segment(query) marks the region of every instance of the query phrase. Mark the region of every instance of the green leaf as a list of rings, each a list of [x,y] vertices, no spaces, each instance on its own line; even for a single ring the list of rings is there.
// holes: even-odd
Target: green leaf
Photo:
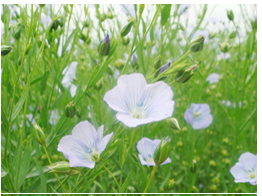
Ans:
[[[23,92],[21,97],[14,107],[12,111],[11,120],[12,123],[13,121],[17,116],[22,108],[23,105],[25,101],[27,91],[28,85],[26,85]]]
[[[120,190],[121,193],[123,193],[126,189],[129,184],[130,179],[131,175],[130,176],[131,172],[130,172],[127,177],[125,181]]]
[[[48,71],[44,73],[41,80],[40,87],[40,95],[43,95],[46,87],[47,81],[50,71]]]
[[[161,24],[163,27],[166,23],[170,15],[171,7],[173,5],[169,4],[168,4],[164,5],[164,6],[161,13]]]
[[[66,40],[66,41],[62,48],[62,56],[63,56],[66,50],[66,49],[70,43],[72,39],[73,38],[74,38],[78,30],[79,29],[75,29]]]
[[[39,172],[41,181],[41,188],[42,186],[41,192],[46,192],[46,186],[47,182],[43,171],[37,160],[35,160],[37,168]]]
[[[18,186],[20,188],[26,178],[26,174],[27,176],[29,165],[30,167],[31,155],[30,144],[27,144],[24,150],[24,153],[21,160],[20,164],[19,168],[20,167]]]

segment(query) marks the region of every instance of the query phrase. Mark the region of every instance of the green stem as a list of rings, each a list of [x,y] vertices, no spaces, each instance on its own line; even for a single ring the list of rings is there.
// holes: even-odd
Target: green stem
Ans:
[[[153,178],[157,170],[158,166],[159,165],[155,165],[152,173],[147,185],[143,193],[146,193]],[[143,196],[146,194],[141,195]]]
[[[47,151],[45,145],[42,145],[48,160],[48,161],[51,166],[52,163],[49,156]],[[54,174],[58,181],[61,187],[63,188],[64,192],[66,192],[66,191],[58,177],[56,173],[54,173]]]
[[[77,187],[78,189],[78,187],[82,182],[84,179],[85,177],[86,179],[86,177],[89,173],[91,170],[88,170],[87,172],[83,177],[75,186],[72,190],[71,192],[73,193],[74,192]]]
[[[115,177],[114,176],[107,168],[100,160],[99,162],[102,166],[112,177],[115,181],[118,187],[119,190],[120,188],[120,187]]]
[[[151,28],[153,24],[157,17],[158,12],[160,9],[160,5],[158,5],[157,9],[153,18],[151,22],[149,27],[148,28],[146,32],[143,36],[139,43],[138,43],[136,47],[133,51],[131,54],[130,52],[130,54],[127,61],[126,62],[126,63],[122,71],[123,74],[125,70],[127,66],[127,65],[131,58],[134,53],[142,42]]]

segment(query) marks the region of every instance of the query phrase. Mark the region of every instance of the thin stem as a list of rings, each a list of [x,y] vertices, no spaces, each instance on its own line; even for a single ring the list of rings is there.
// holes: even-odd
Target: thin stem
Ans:
[[[87,172],[83,177],[72,190],[71,192],[74,192],[77,187],[81,184],[84,179],[89,173],[91,170],[88,170]]]
[[[120,189],[120,187],[115,177],[114,176],[107,168],[100,160],[99,163],[103,166],[101,167],[105,167],[104,168],[112,177],[115,181],[119,189]]]
[[[157,17],[158,12],[160,9],[160,5],[158,5],[157,9],[153,18],[151,22],[149,27],[148,28],[146,32],[143,36],[139,43],[138,43],[136,47],[133,51],[131,54],[130,52],[130,54],[127,61],[126,62],[126,63],[122,71],[123,74],[125,70],[127,66],[127,65],[131,58],[134,53],[142,42],[143,40],[144,39],[151,28],[153,24]]]
[[[143,193],[146,193],[153,178],[157,170],[158,166],[159,165],[155,165],[152,173],[147,185]],[[143,196],[146,194],[141,195]]]
[[[51,166],[52,163],[49,156],[47,151],[45,145],[42,145],[48,160],[48,161]],[[66,191],[58,177],[56,173],[54,173],[54,174],[62,188],[63,188],[64,192],[66,192]]]

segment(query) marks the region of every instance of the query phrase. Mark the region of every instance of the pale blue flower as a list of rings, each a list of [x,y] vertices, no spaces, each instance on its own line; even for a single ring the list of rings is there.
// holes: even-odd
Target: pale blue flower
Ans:
[[[74,97],[76,93],[77,87],[76,85],[72,84],[73,81],[76,77],[76,72],[77,62],[72,62],[70,65],[63,70],[62,74],[64,74],[64,76],[62,80],[62,83],[65,88],[71,87],[70,88],[70,93],[72,97]]]
[[[162,141],[158,139],[152,140],[149,139],[144,137],[139,141],[137,145],[137,149],[140,154],[138,156],[142,165],[155,166],[154,158],[154,152],[156,148],[159,144]],[[171,160],[170,158],[166,158],[168,159],[160,165],[166,164],[171,162]]]
[[[215,73],[211,73],[207,78],[206,80],[211,84],[216,83],[218,83],[219,79],[219,74]]]
[[[152,84],[147,84],[145,79],[143,75],[138,73],[133,74],[120,76],[117,83],[117,86],[112,89],[105,94],[104,99],[110,107],[114,110],[118,112],[116,118],[122,122],[129,127],[135,127],[139,125],[162,120],[171,116],[173,112],[174,108],[174,101],[172,101],[173,93],[171,89],[167,84],[162,81],[157,82]]]
[[[50,120],[49,118],[49,123],[53,125],[57,124],[59,120],[59,114],[57,109],[52,111],[51,110]]]
[[[213,118],[211,114],[210,113],[210,108],[208,104],[198,104],[192,103],[190,107],[190,108],[187,109],[184,115],[184,117],[187,123],[191,124],[193,128],[194,129],[196,130],[206,128],[212,123]]]
[[[106,147],[113,134],[111,133],[103,137],[103,125],[99,127],[97,131],[95,129],[92,124],[87,121],[82,121],[73,128],[72,135],[68,135],[63,137],[60,141],[58,145],[58,150],[64,154],[65,158],[69,160],[69,167],[83,167],[94,168],[96,160],[97,162],[101,154]]]
[[[234,176],[236,184],[237,183],[244,183],[248,182],[252,185],[257,185],[257,155],[255,155],[249,152],[245,152],[247,153],[243,153],[239,158],[239,162],[238,162],[230,169],[230,173]]]

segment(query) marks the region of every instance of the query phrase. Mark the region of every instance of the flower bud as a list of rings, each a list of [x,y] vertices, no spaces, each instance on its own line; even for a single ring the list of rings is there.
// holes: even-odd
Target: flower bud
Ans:
[[[74,105],[73,101],[69,102],[70,103],[66,106],[65,113],[66,117],[71,118],[73,118],[75,116],[76,112],[75,103]]]
[[[161,65],[162,61],[161,63],[161,55],[160,55],[156,57],[154,61],[154,67],[155,69],[159,69]]]
[[[101,79],[103,78],[99,79],[97,83],[95,84],[95,88],[96,90],[100,90],[102,88],[103,84],[103,79]]]
[[[198,67],[195,63],[194,65],[193,65],[189,67],[187,67],[187,66],[178,72],[176,76],[176,82],[180,83],[184,83],[186,82],[194,75],[195,71]]]
[[[230,33],[229,38],[230,39],[232,39],[236,37],[237,31],[234,31]]]
[[[2,45],[1,48],[1,56],[4,56],[8,54],[13,48],[12,46]]]
[[[193,173],[195,173],[197,168],[197,164],[196,160],[193,160],[192,166],[190,167],[190,171]]]
[[[110,75],[113,75],[114,73],[113,69],[111,65],[108,65],[107,69],[107,73]]]
[[[156,148],[154,152],[154,161],[156,165],[159,165],[166,161],[166,160],[168,157],[169,152],[170,148],[170,141],[172,141],[168,138],[170,137],[165,137],[167,138],[162,139],[158,146]]]
[[[125,36],[127,37],[123,37],[121,40],[122,44],[124,45],[128,45],[130,41],[129,37]]]
[[[127,35],[130,31],[132,26],[134,23],[134,22],[132,19],[128,24],[123,27],[120,32],[121,37],[123,37]]]
[[[33,124],[34,128],[33,133],[35,138],[39,144],[43,145],[45,142],[45,137],[44,133],[41,128],[38,124],[35,123]]]
[[[110,42],[109,35],[108,33],[99,45],[98,50],[99,54],[103,56],[107,56],[109,54],[110,50]]]
[[[108,11],[107,16],[107,18],[112,19],[114,18],[114,16],[112,12],[110,11]]]
[[[160,74],[166,70],[168,68],[169,68],[171,63],[169,61],[167,64],[163,65],[160,69],[159,74]]]
[[[210,32],[209,35],[209,39],[213,39],[216,35],[216,33]]]
[[[227,16],[230,21],[233,21],[234,19],[234,14],[232,10],[226,10],[227,12]]]
[[[189,45],[191,53],[192,52],[197,52],[202,50],[203,49],[205,37],[202,35],[200,35],[198,36],[192,40],[191,41]]]
[[[57,29],[59,25],[60,24],[58,20],[55,20],[52,25],[50,29],[50,31],[52,31],[55,30],[53,31],[57,30]]]
[[[132,67],[137,69],[138,67],[137,56],[134,54],[132,57]]]
[[[124,61],[122,59],[118,59],[115,61],[115,65],[117,69],[121,70],[124,66]]]
[[[141,17],[145,7],[145,4],[140,4],[139,7],[139,19]]]
[[[64,161],[60,161],[62,162],[58,162],[51,164],[53,165],[51,165],[47,167],[51,170],[47,173],[65,174],[70,175],[76,175],[80,173],[80,169],[75,167],[70,167],[68,162]]]
[[[257,17],[255,17],[254,20],[251,20],[251,25],[254,32],[258,31],[257,30]]]
[[[224,53],[228,52],[231,48],[231,46],[228,42],[224,42],[218,45],[220,45],[220,50]]]
[[[172,129],[176,130],[179,129],[177,130],[181,130],[181,129],[178,123],[177,119],[172,117],[173,118],[169,118],[167,119],[167,123]]]
[[[39,5],[42,9],[45,5],[46,4],[39,4]]]

